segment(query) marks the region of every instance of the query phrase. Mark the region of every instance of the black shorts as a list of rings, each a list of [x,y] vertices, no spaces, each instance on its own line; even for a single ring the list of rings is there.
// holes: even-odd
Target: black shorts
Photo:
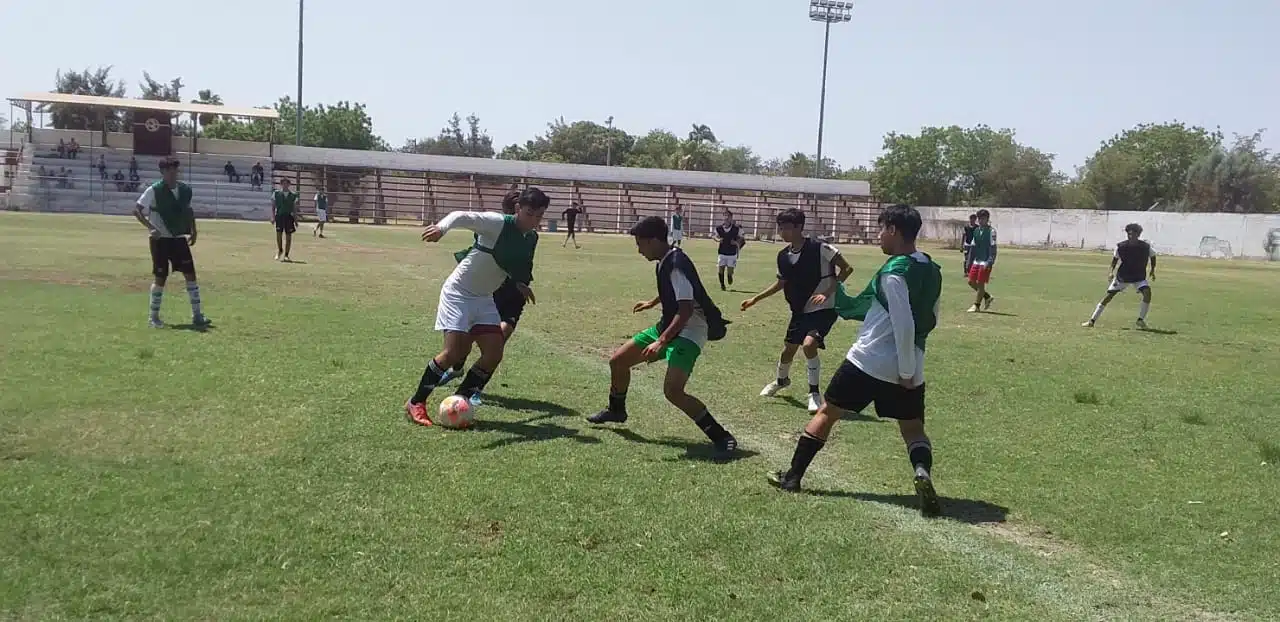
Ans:
[[[194,263],[187,238],[182,237],[176,238],[150,238],[150,251],[154,276],[163,278],[168,276],[171,266],[174,271],[184,274],[191,274],[195,272]]]
[[[293,215],[278,216],[275,219],[275,227],[277,232],[281,232],[291,234],[296,231],[296,221]]]
[[[824,309],[815,312],[792,315],[786,331],[784,341],[788,344],[802,345],[807,336],[814,336],[820,349],[825,349],[825,336],[830,332],[839,316],[834,309]]]
[[[910,389],[875,378],[867,374],[846,359],[833,375],[824,394],[826,403],[846,411],[858,413],[874,402],[877,417],[904,420],[923,420],[925,412],[925,384]]]
[[[502,321],[514,326],[518,324],[526,303],[525,298],[513,281],[506,281],[493,295],[494,301]]]
[[[568,220],[566,224],[567,235],[571,235],[575,234],[576,228],[576,220]]]

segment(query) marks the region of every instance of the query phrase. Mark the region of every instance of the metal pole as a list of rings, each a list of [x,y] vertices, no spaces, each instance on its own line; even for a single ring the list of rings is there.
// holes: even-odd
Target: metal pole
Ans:
[[[815,177],[822,178],[823,163],[822,149],[825,109],[825,96],[828,62],[829,41],[831,21],[827,21],[825,24],[824,47],[820,104],[817,144],[817,150],[815,166]]]
[[[299,0],[298,56],[297,66],[297,91],[296,114],[296,128],[295,145],[302,146],[303,124],[303,103],[302,99],[303,89],[303,30],[304,0]]]
[[[611,166],[611,159],[612,137],[613,118],[611,115],[606,121],[609,132],[606,137],[607,143],[606,166]]]

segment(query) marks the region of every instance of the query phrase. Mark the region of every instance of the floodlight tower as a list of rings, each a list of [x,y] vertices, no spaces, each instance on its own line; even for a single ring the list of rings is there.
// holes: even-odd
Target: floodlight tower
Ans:
[[[304,15],[304,4],[305,0],[299,0],[298,5],[298,47],[297,70],[297,94],[295,127],[295,144],[301,146],[303,134],[303,37]]]
[[[822,177],[823,160],[822,153],[823,128],[825,112],[825,98],[830,30],[832,23],[850,22],[854,3],[848,2],[825,0],[810,0],[810,7],[809,16],[812,21],[825,23],[824,47],[817,146],[817,150],[815,166],[815,177]]]

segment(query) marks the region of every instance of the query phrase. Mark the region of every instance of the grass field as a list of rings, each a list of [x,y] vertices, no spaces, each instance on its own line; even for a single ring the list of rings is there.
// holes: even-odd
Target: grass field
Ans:
[[[619,429],[596,429],[581,420],[606,402],[608,352],[657,316],[630,314],[631,304],[654,295],[652,269],[626,237],[584,236],[582,251],[562,250],[559,235],[544,234],[536,269],[538,305],[529,308],[472,432],[425,429],[406,424],[400,408],[441,340],[432,330],[438,287],[470,236],[455,234],[425,249],[416,229],[333,226],[326,241],[299,235],[294,264],[274,263],[270,225],[205,221],[195,251],[210,331],[146,328],[148,272],[145,233],[130,219],[0,213],[0,619],[156,619],[691,620],[1084,620],[1275,619],[1280,616],[1280,328],[1280,270],[1267,264],[1162,258],[1148,332],[1131,330],[1138,298],[1120,295],[1094,330],[1079,327],[1104,289],[1108,255],[1005,249],[992,286],[997,314],[964,314],[970,295],[959,278],[959,252],[934,249],[946,275],[942,316],[929,348],[929,427],[936,453],[935,476],[948,518],[920,519],[897,426],[868,417],[841,423],[806,480],[813,494],[785,495],[766,486],[765,471],[785,465],[807,414],[797,401],[756,397],[773,372],[786,312],[779,296],[743,315],[737,303],[772,280],[774,245],[747,245],[734,292],[712,292],[735,324],[703,355],[691,386],[748,452],[728,465],[708,461],[702,434],[662,398],[658,366],[639,369],[631,393],[631,421]],[[842,321],[827,342],[824,381],[852,341],[858,324]],[[883,259],[875,248],[845,247],[859,288]],[[163,303],[167,321],[185,322],[190,309],[175,275]],[[697,240],[686,244],[708,283],[714,280],[714,246]]]

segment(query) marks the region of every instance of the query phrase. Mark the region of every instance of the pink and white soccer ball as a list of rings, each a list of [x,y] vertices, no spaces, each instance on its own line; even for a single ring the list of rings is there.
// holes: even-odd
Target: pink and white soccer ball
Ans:
[[[474,410],[468,399],[455,395],[450,395],[441,402],[435,423],[445,428],[464,429],[471,427],[474,422]]]

